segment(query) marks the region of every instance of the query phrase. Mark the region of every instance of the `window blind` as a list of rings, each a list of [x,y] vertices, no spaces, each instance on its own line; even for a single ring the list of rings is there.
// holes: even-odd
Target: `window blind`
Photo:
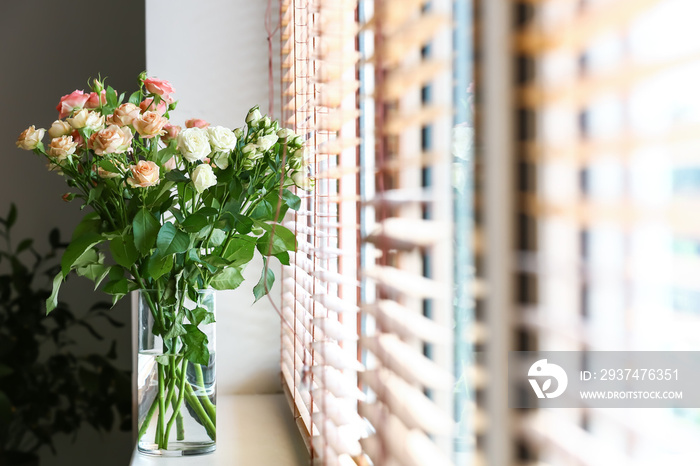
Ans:
[[[287,219],[285,225],[296,233],[298,247],[287,265],[283,266],[281,350],[281,365],[283,384],[313,464],[331,465],[361,462],[362,450],[359,440],[366,430],[366,422],[357,414],[357,401],[365,396],[357,385],[357,372],[365,370],[357,358],[358,287],[357,208],[357,89],[356,65],[359,58],[356,45],[358,29],[356,18],[357,0],[282,0],[280,4],[282,120],[305,139],[306,164],[297,174],[315,186],[309,191],[298,190],[297,194],[301,199],[301,209]]]
[[[700,299],[691,273],[699,264],[700,227],[694,214],[700,191],[699,145],[700,97],[694,84],[700,75],[700,50],[694,17],[699,8],[698,2],[679,0],[548,1],[513,2],[520,24],[513,35],[513,49],[518,55],[517,121],[518,201],[518,246],[515,263],[518,285],[518,326],[529,333],[524,350],[697,350],[698,345],[687,329],[700,326]],[[700,431],[700,426],[683,410],[625,410],[624,416],[611,410],[541,411],[524,418],[520,430],[528,446],[525,456],[552,464],[692,464],[697,456],[696,448],[684,439]]]
[[[453,307],[452,181],[450,177],[452,116],[452,1],[406,1],[377,0],[360,2],[363,34],[362,128],[363,140],[361,166],[363,183],[362,196],[362,306],[363,324],[360,345],[366,353],[367,370],[359,375],[369,397],[359,403],[359,412],[373,424],[376,434],[361,440],[362,448],[376,465],[452,465],[455,424],[453,413],[454,364]]]

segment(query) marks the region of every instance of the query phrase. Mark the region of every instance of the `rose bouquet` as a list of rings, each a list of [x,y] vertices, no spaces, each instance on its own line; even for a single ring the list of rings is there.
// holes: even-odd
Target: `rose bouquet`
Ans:
[[[290,189],[296,185],[307,189],[302,138],[261,113],[256,106],[248,112],[244,127],[233,130],[198,120],[188,120],[184,129],[170,122],[170,112],[175,111],[174,89],[167,81],[139,75],[139,89],[126,98],[100,80],[94,80],[90,94],[77,90],[61,98],[57,108],[60,116],[47,131],[51,139],[47,146],[41,143],[46,131],[32,126],[21,134],[16,145],[48,159],[48,169],[64,176],[71,191],[63,195],[64,201],[80,200],[89,211],[77,226],[61,261],[61,270],[53,281],[53,291],[46,303],[47,313],[55,309],[60,286],[70,272],[91,279],[116,301],[137,289],[141,305],[139,326],[148,330],[139,337],[139,365],[148,368],[145,375],[139,374],[139,449],[160,454],[192,448],[196,451],[209,451],[215,447],[215,395],[212,391],[213,354],[211,326],[215,319],[210,290],[236,289],[243,281],[242,270],[258,251],[266,261],[262,276],[254,290],[255,300],[266,294],[275,279],[266,262],[271,255],[288,265],[288,251],[296,249],[295,234],[277,223],[288,209],[298,209],[301,201]],[[186,433],[189,418],[191,431],[199,431],[204,439]]]

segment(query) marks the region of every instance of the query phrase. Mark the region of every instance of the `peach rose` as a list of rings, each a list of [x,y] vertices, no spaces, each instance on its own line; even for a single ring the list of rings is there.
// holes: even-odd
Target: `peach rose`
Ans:
[[[55,138],[66,135],[70,134],[73,130],[69,123],[63,120],[56,120],[52,125],[48,131],[49,137]]]
[[[76,90],[69,94],[64,96],[60,99],[59,103],[56,108],[59,113],[59,119],[65,118],[66,116],[70,115],[73,110],[77,108],[83,108],[89,96],[81,90]]]
[[[143,188],[156,185],[160,182],[159,175],[159,168],[155,162],[141,160],[135,165],[130,166],[132,177],[127,178],[127,182],[130,186]]]
[[[140,103],[140,108],[142,112],[152,111],[157,113],[163,116],[167,110],[167,105],[164,101],[159,102],[157,106],[153,104],[153,98],[147,98]]]
[[[165,134],[162,136],[162,140],[167,143],[172,140],[177,138],[178,135],[181,130],[181,126],[173,125],[171,123],[167,123],[164,127]]]
[[[99,130],[104,126],[105,120],[104,116],[99,113],[83,108],[72,117],[67,118],[66,120],[73,128],[77,129],[86,128],[95,131]]]
[[[65,160],[70,155],[75,153],[77,145],[72,136],[61,136],[61,137],[52,139],[47,152],[49,156],[53,159],[53,163],[59,164]]]
[[[106,128],[96,133],[92,134],[88,142],[88,147],[94,151],[96,155],[101,155],[113,153],[118,154],[127,151],[131,145],[133,135],[129,127],[120,127],[116,125],[111,125]]]
[[[107,116],[107,123],[111,125],[124,126],[132,125],[135,118],[137,118],[140,113],[140,108],[135,105],[131,103],[124,103],[117,108],[112,115]]]
[[[176,91],[168,81],[156,78],[151,77],[144,80],[144,85],[147,91],[153,94],[161,96],[163,100],[167,103],[172,103],[174,99],[169,95]]]
[[[133,125],[137,132],[144,138],[151,138],[157,135],[161,135],[165,132],[163,128],[169,121],[155,112],[149,111],[139,115],[133,122]]]
[[[105,90],[102,90],[99,97],[97,93],[94,92],[90,93],[88,98],[84,105],[85,108],[92,109],[97,108],[101,105],[104,105],[106,102],[106,94]]]
[[[41,141],[44,135],[46,130],[42,128],[36,130],[34,124],[21,133],[16,142],[16,147],[26,150],[32,150],[36,148]]]
[[[186,128],[195,128],[193,127],[202,128],[207,128],[211,124],[202,119],[188,119],[190,120],[186,120],[185,124]]]

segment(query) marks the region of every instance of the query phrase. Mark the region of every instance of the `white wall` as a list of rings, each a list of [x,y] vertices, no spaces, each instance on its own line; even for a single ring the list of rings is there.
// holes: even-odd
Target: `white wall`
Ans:
[[[248,109],[257,103],[265,113],[268,105],[268,47],[264,21],[267,2],[263,0],[146,0],[146,61],[149,74],[168,80],[174,85],[179,104],[172,116],[175,123],[182,125],[188,118],[202,118],[214,124],[234,128],[243,126]],[[252,289],[259,279],[262,263],[257,260],[250,263],[244,275],[247,279],[239,289],[219,294],[217,302],[217,371],[219,394],[277,392],[281,390],[279,379],[279,318],[267,298],[252,306]],[[276,303],[280,301],[279,283],[270,292]],[[273,23],[278,22],[277,1],[273,1]],[[274,272],[279,279],[279,265],[275,264]],[[276,58],[279,36],[274,39]]]

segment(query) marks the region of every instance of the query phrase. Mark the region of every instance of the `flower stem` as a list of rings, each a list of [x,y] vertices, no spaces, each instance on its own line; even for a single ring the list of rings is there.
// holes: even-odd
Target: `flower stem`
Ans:
[[[139,429],[137,441],[141,441],[140,440],[146,432],[150,424],[155,411],[158,407],[158,399],[154,398],[147,414],[144,420]]]
[[[164,390],[165,380],[163,364],[162,366],[159,362],[158,367],[158,401],[159,405],[158,426],[158,431],[156,435],[156,442],[159,448],[159,449],[164,448],[164,442],[163,435],[165,432],[165,414],[166,414]]]
[[[198,397],[204,407],[215,425],[216,422],[216,408],[211,402],[211,401],[207,395],[198,396]],[[199,387],[204,388],[203,372],[200,364],[194,364],[196,378],[196,382]]]
[[[164,444],[163,448],[167,450],[167,445],[170,434],[173,424],[178,417],[181,416],[180,412],[184,398],[185,390],[184,388],[185,384],[185,377],[188,360],[183,358],[181,375],[179,379],[179,383],[178,390],[179,393],[176,406],[174,406],[173,413],[167,425],[165,432]],[[173,394],[173,391],[169,392]]]

